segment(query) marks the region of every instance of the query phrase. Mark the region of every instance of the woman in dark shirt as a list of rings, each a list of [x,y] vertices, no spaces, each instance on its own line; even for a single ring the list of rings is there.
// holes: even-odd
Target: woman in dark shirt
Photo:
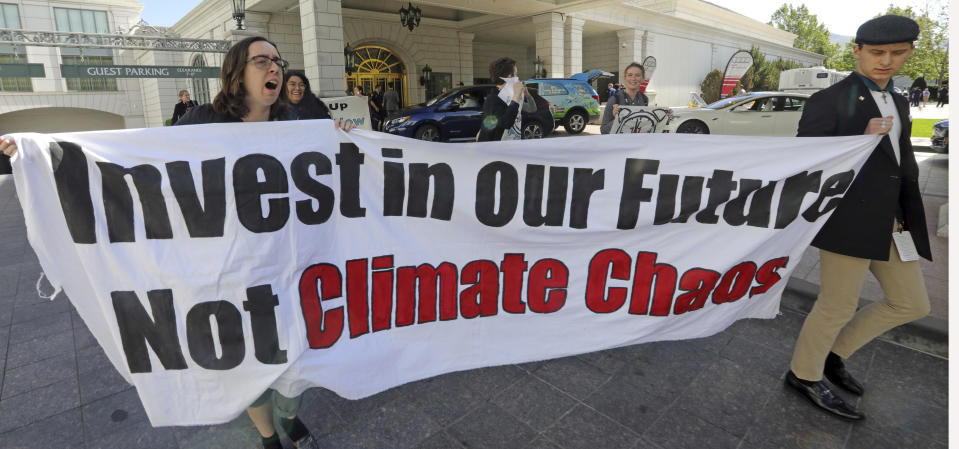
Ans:
[[[323,119],[327,119],[331,118],[328,109],[322,101],[311,92],[310,84],[304,72],[300,70],[290,70],[285,73],[284,77],[287,95],[287,98],[290,104],[290,112],[289,119],[294,120]]]
[[[180,102],[175,105],[173,115],[171,119],[171,125],[174,125],[184,114],[197,105],[195,101],[191,100],[188,90],[181,90],[179,93]]]
[[[221,72],[221,90],[211,104],[205,104],[191,109],[176,125],[228,122],[252,122],[290,119],[283,73],[288,63],[281,58],[274,44],[262,37],[249,37],[235,44],[226,55]],[[288,398],[269,388],[246,410],[261,435],[265,449],[282,449],[273,421],[273,407],[282,415],[279,419],[281,426],[297,448],[318,448],[317,443],[305,426],[296,416],[303,394],[293,398]],[[336,121],[335,126],[348,131],[354,127],[353,123]]]
[[[524,97],[529,97],[524,85],[517,81],[512,83],[513,92],[508,102],[503,100],[499,95],[503,89],[507,87],[507,80],[513,81],[517,76],[516,60],[504,57],[491,62],[489,69],[491,78],[497,81],[497,90],[492,91],[486,98],[483,105],[483,119],[476,141],[494,141],[505,140],[503,134],[519,126],[515,126],[517,120],[521,120],[519,113],[520,104],[524,103]],[[516,132],[509,132],[510,141]],[[529,109],[525,105],[523,109]],[[521,131],[518,137],[521,138]],[[535,103],[533,107],[535,112]]]

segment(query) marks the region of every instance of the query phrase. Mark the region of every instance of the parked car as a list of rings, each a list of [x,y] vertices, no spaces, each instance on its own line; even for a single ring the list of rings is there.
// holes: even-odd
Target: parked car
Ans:
[[[934,123],[931,141],[931,147],[936,150],[944,153],[948,153],[949,133],[949,119]]]
[[[600,118],[599,95],[589,83],[594,79],[601,77],[613,77],[612,73],[599,70],[590,70],[583,73],[574,74],[568,78],[535,78],[524,81],[528,88],[535,88],[550,104],[556,127],[562,124],[568,133],[573,134],[581,133],[589,122]]]
[[[671,108],[673,115],[667,122],[663,132],[684,133],[749,135],[762,136],[795,136],[804,105],[810,95],[799,93],[771,92],[755,92],[743,96],[731,97],[715,102],[704,107]]]
[[[459,88],[436,97],[424,104],[420,104],[401,111],[387,118],[384,127],[384,132],[423,140],[453,142],[474,141],[481,126],[483,103],[490,92],[497,88],[493,85],[478,85]],[[524,139],[547,137],[553,130],[553,119],[548,101],[530,89],[533,98],[537,105],[537,111],[533,113],[522,113],[522,130]]]

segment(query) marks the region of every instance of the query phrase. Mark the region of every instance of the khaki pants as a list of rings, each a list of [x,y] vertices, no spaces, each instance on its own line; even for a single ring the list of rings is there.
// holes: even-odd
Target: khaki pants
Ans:
[[[930,312],[929,300],[918,261],[902,262],[893,243],[888,261],[863,259],[820,250],[821,290],[814,307],[806,319],[798,338],[791,364],[791,371],[802,380],[817,381],[822,379],[825,360],[830,351],[845,359],[873,339],[890,329],[925,316]],[[872,303],[857,312],[858,300],[867,271],[871,271],[879,282],[885,295],[883,300]]]

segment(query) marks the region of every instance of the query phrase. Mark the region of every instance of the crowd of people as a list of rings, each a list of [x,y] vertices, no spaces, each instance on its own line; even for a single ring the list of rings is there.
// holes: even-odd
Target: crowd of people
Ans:
[[[909,120],[906,99],[894,94],[891,79],[912,53],[920,28],[912,19],[888,14],[868,21],[858,29],[854,51],[858,69],[846,79],[810,97],[798,126],[798,137],[877,134],[883,137],[812,244],[821,250],[821,292],[800,333],[785,382],[822,409],[847,419],[860,420],[865,417],[856,407],[833,392],[823,379],[853,395],[864,395],[864,388],[845,367],[844,360],[877,336],[894,327],[919,318],[929,313],[929,302],[917,257],[932,259],[918,183],[918,168],[909,137]],[[330,118],[328,108],[310,91],[310,83],[302,70],[288,70],[275,44],[262,37],[249,37],[235,44],[225,56],[221,73],[221,90],[210,104],[196,105],[183,90],[174,115],[175,125]],[[497,87],[483,102],[483,122],[476,141],[520,140],[521,111],[536,107],[526,87],[518,79],[515,59],[500,58],[490,63],[489,72]],[[280,427],[297,448],[315,447],[315,440],[297,415],[302,397],[289,398],[268,389],[247,410],[267,449],[281,448],[272,416],[278,411]],[[646,75],[641,64],[631,63],[623,70],[625,84],[611,88],[602,126],[604,134],[623,105],[647,105],[648,99],[638,90]],[[368,101],[376,129],[385,116],[399,109],[399,96],[392,86],[383,94],[383,85],[377,85]],[[857,312],[859,293],[868,270],[879,279],[887,298]],[[11,156],[18,150],[12,141],[0,139],[0,151]],[[349,132],[353,124],[336,120],[335,126]],[[928,101],[928,89],[912,97]],[[354,86],[353,95],[364,95],[362,87]],[[948,92],[940,92],[940,103]]]

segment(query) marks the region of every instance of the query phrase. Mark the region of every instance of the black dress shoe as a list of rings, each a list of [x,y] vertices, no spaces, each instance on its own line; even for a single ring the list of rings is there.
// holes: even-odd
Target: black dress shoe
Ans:
[[[801,393],[817,406],[829,412],[846,419],[853,420],[861,420],[865,418],[865,415],[849,405],[840,397],[832,393],[826,385],[821,381],[814,382],[810,385],[807,385],[802,382],[790,371],[786,375],[786,383]]]
[[[861,396],[864,390],[862,384],[857,381],[845,368],[842,359],[837,355],[830,353],[826,361],[824,371],[824,376],[833,384],[857,396]]]

